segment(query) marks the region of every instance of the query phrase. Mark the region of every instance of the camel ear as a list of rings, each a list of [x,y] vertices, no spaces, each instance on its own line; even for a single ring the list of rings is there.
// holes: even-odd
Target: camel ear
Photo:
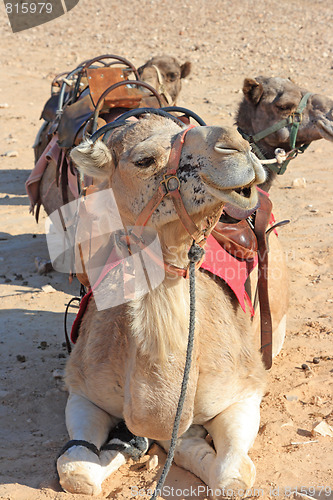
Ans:
[[[143,71],[146,67],[146,64],[143,65],[138,68],[137,69],[138,75],[141,77]]]
[[[182,79],[187,77],[190,74],[191,70],[191,62],[187,61],[185,63],[181,65],[181,77]]]
[[[257,105],[263,93],[263,88],[262,84],[253,79],[249,78],[244,79],[243,88],[243,92],[246,99],[251,103]]]
[[[99,140],[93,143],[89,138],[81,143],[71,151],[70,156],[76,165],[81,174],[90,176],[101,179],[110,177],[114,169],[114,164],[111,152],[110,151],[106,144]]]

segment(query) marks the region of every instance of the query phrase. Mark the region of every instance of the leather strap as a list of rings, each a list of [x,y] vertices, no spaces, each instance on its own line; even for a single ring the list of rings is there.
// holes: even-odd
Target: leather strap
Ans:
[[[158,66],[154,65],[152,65],[156,72],[159,86],[158,85],[158,90],[159,94],[165,97],[166,101],[169,106],[173,105],[173,100],[171,96],[168,92],[164,84],[163,78],[159,69]]]
[[[150,218],[161,202],[166,195],[167,193],[164,189],[161,183],[158,189],[136,219],[135,226],[146,226],[147,223]]]
[[[94,444],[84,440],[70,440],[61,450],[58,456],[58,458],[62,455],[69,449],[74,446],[82,446],[88,449],[94,453],[99,457],[100,456],[100,452],[99,450]]]
[[[186,230],[198,244],[204,237],[203,233],[196,225],[190,217],[184,206],[179,190],[178,189],[170,192],[170,196],[172,197],[173,203],[180,220]]]
[[[150,259],[154,261],[157,265],[164,269],[167,273],[172,274],[176,276],[182,277],[187,279],[189,276],[189,268],[181,268],[165,262],[156,256],[158,255],[151,251],[149,247],[145,245],[143,241],[132,231],[132,232],[127,235],[122,237],[121,240],[122,243],[127,245],[128,247],[134,243],[140,247],[143,252],[147,254]],[[196,270],[200,268],[205,258],[204,254],[200,261],[196,262],[195,266]]]
[[[269,300],[268,289],[268,249],[266,237],[266,229],[268,225],[272,207],[272,203],[269,198],[265,195],[258,193],[260,198],[260,206],[257,211],[256,215],[254,231],[256,235],[258,243],[258,291],[260,310],[261,338],[261,349],[264,365],[266,370],[270,369],[272,365],[272,323]]]
[[[182,148],[185,138],[187,132],[195,126],[191,125],[179,134],[178,134],[170,152],[168,163],[168,169],[162,180],[158,189],[154,195],[138,216],[134,226],[139,226],[144,227],[161,202],[167,195],[171,196],[175,209],[184,227],[187,231],[197,243],[205,239],[204,233],[196,225],[191,218],[186,210],[179,190],[180,188],[180,182],[177,176],[177,171],[179,164]],[[138,228],[132,232],[138,237],[140,237],[140,229]]]

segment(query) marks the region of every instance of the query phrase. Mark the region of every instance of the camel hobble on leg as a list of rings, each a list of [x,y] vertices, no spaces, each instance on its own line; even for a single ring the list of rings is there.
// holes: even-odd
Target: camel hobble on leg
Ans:
[[[116,451],[103,451],[100,456],[84,446],[78,446],[74,445],[59,457],[57,461],[57,467],[60,483],[62,487],[65,491],[84,494],[97,495],[101,492],[101,484],[111,473],[125,463],[126,459],[124,455]],[[66,408],[66,423],[69,434],[71,440],[82,440],[95,445],[98,451],[107,439],[110,429],[118,423],[119,419],[111,416],[88,400],[78,395],[72,393],[69,397]]]

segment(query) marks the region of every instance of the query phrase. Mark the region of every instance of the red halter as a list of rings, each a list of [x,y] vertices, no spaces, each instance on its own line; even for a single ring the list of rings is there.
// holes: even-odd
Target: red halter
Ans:
[[[163,179],[160,183],[159,188],[138,216],[135,223],[136,228],[130,234],[140,239],[141,233],[140,228],[145,226],[154,212],[166,196],[170,196],[180,220],[186,230],[192,238],[198,245],[203,247],[215,223],[204,230],[200,230],[190,217],[184,205],[180,192],[180,181],[177,175],[182,149],[187,132],[196,126],[191,125],[187,128],[178,134],[171,150],[168,162],[168,171],[163,175]],[[188,277],[188,269],[179,268],[170,264],[164,263],[164,268],[168,271],[179,276]],[[196,265],[197,270],[201,266],[204,256]],[[220,209],[216,222],[218,221],[223,208]]]

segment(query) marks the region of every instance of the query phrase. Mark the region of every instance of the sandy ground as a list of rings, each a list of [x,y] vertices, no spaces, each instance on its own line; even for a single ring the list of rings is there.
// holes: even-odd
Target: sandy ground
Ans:
[[[57,483],[54,465],[57,452],[67,440],[64,418],[66,395],[61,380],[54,378],[54,370],[63,370],[67,355],[64,346],[63,322],[65,305],[70,297],[78,293],[78,283],[69,284],[66,276],[57,273],[41,276],[36,273],[34,263],[35,256],[47,258],[43,216],[38,226],[29,212],[29,203],[23,186],[33,164],[32,145],[40,124],[39,117],[44,102],[49,95],[51,78],[59,71],[71,69],[80,61],[102,53],[120,54],[139,65],[152,56],[165,53],[173,54],[182,62],[189,59],[193,65],[192,75],[184,82],[179,103],[198,113],[210,124],[231,124],[235,115],[244,77],[260,75],[291,77],[309,90],[333,96],[333,15],[329,2],[318,0],[263,1],[185,0],[176,4],[154,0],[111,2],[81,0],[79,6],[65,16],[45,25],[15,35],[11,33],[3,6],[0,7],[0,114],[0,155],[15,150],[18,156],[1,156],[0,218],[0,330],[1,334],[0,373],[0,417],[0,500],[82,499],[87,497],[62,493]],[[323,140],[313,144],[305,154],[294,161],[284,176],[278,179],[271,193],[277,219],[291,218],[291,224],[279,232],[286,251],[290,273],[291,297],[287,336],[283,351],[276,360],[269,376],[268,392],[262,403],[260,433],[250,454],[257,468],[257,481],[248,498],[290,498],[290,487],[326,488],[315,498],[333,498],[333,438],[311,435],[312,426],[321,420],[333,425],[332,399],[333,351],[332,345],[333,265],[333,185],[332,181],[333,145]],[[103,498],[132,499],[138,488],[152,488],[160,469],[146,470],[143,458],[140,464],[129,463],[104,483]],[[162,498],[206,498],[200,481],[189,473],[174,466],[166,484],[169,488]],[[306,188],[292,188],[292,180],[302,177],[306,179]],[[41,288],[48,283],[55,289],[48,294]],[[175,491],[193,486],[188,495]],[[310,371],[301,370],[302,363],[308,364]],[[315,356],[319,358],[318,365],[311,362]],[[165,457],[159,450],[160,465]],[[136,498],[150,498],[146,493]]]

